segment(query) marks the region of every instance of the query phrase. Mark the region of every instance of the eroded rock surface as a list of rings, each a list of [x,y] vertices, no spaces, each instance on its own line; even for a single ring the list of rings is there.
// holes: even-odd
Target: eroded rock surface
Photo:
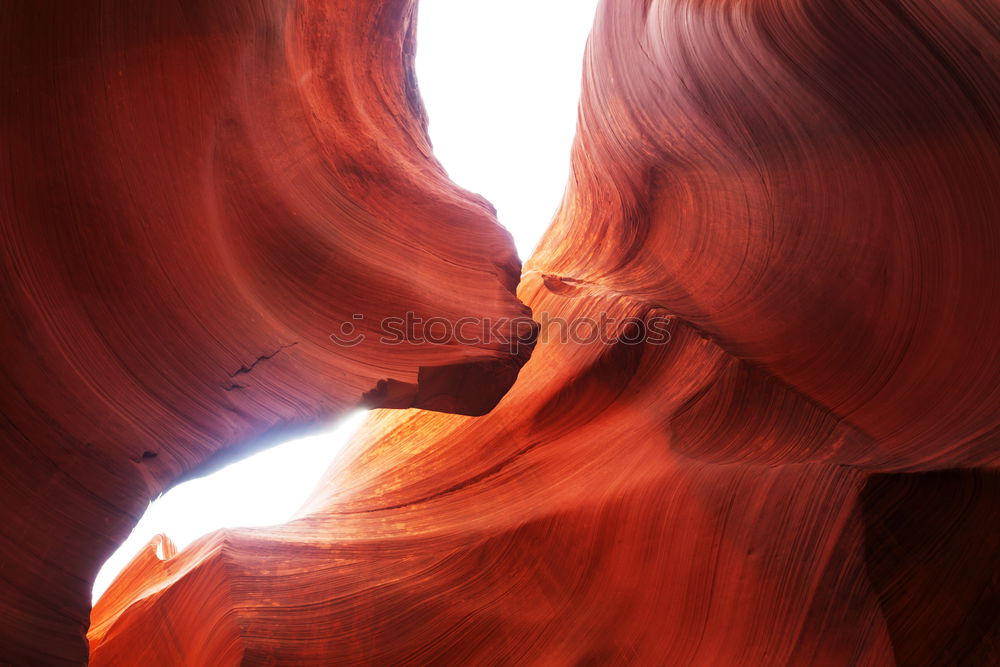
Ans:
[[[513,318],[529,314],[514,296],[521,264],[488,203],[452,185],[432,156],[413,73],[413,2],[328,1],[243,3],[86,1],[16,2],[6,7],[0,33],[3,192],[0,196],[2,335],[0,406],[0,662],[29,664],[85,661],[91,583],[101,563],[125,537],[149,501],[172,483],[332,418],[357,404],[425,407],[475,415],[489,410],[509,388],[530,348],[515,357],[502,345],[381,345],[378,340],[383,317]],[[366,341],[346,348],[329,338],[334,333]],[[390,399],[378,393],[385,383],[395,387]]]
[[[297,520],[279,528],[215,532],[176,555],[167,538],[157,538],[123,573],[96,606],[90,631],[92,664],[566,664],[849,665],[998,663],[998,419],[1000,312],[992,306],[999,246],[1000,8],[979,2],[604,0],[584,63],[584,89],[571,184],[553,227],[528,265],[517,293],[539,320],[610,317],[621,324],[610,342],[560,342],[557,331],[546,331],[510,393],[484,418],[411,411],[379,411],[336,463]],[[670,318],[669,343],[628,344],[634,329],[652,328],[656,318]],[[302,391],[291,378],[274,393]]]

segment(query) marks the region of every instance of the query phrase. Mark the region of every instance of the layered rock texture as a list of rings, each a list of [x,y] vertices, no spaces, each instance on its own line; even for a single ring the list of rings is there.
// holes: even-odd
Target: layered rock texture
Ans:
[[[993,306],[1000,250],[1000,7],[985,2],[604,0],[588,48],[572,179],[560,212],[522,277],[517,295],[542,325],[539,343],[513,387],[486,417],[380,409],[346,450],[295,521],[277,528],[215,532],[178,554],[165,536],[148,545],[96,604],[89,633],[92,664],[400,664],[983,665],[1000,663],[1000,352],[1000,311]],[[43,22],[47,35],[6,54],[9,193],[5,195],[6,325],[4,487],[2,633],[24,655],[77,659],[88,578],[147,498],[194,469],[280,425],[309,422],[362,400],[480,415],[509,386],[527,348],[334,348],[325,337],[355,310],[508,316],[523,311],[508,290],[516,264],[486,205],[451,187],[430,157],[408,71],[410,2],[325,1],[235,8],[145,7],[82,4],[71,21],[21,9],[13,33]],[[564,340],[558,319],[609,322],[610,340]],[[669,320],[667,344],[644,336]]]
[[[486,413],[510,387],[530,348],[515,357],[502,345],[383,345],[377,339],[383,317],[517,317],[530,314],[514,295],[521,264],[488,203],[452,185],[431,155],[412,71],[414,10],[409,2],[81,2],[14,2],[0,23],[2,139],[0,213],[4,355],[0,359],[0,661],[27,664],[85,661],[92,577],[156,495],[172,484],[308,427],[320,427],[357,404],[437,409],[466,414]],[[331,333],[352,342],[367,334],[357,346],[337,345]]]

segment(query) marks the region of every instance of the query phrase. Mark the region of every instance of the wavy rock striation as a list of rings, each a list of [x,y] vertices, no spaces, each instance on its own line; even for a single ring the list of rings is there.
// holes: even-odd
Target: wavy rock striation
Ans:
[[[0,27],[3,136],[0,261],[3,341],[0,396],[0,661],[27,664],[85,661],[91,581],[103,561],[125,537],[151,498],[178,481],[357,406],[419,407],[468,414],[486,413],[510,387],[530,348],[515,357],[503,345],[382,345],[378,325],[384,316],[513,318],[530,314],[513,296],[521,266],[489,203],[452,185],[431,154],[413,74],[413,3],[330,1],[236,3],[85,1],[13,3]],[[351,348],[331,339],[345,321],[368,339]]]
[[[1000,312],[988,305],[997,276],[1000,146],[1000,9],[974,2],[731,2],[607,0],[601,7],[588,50],[572,180],[561,211],[525,273],[518,293],[542,324],[541,342],[517,383],[491,414],[477,419],[415,411],[376,413],[295,521],[275,529],[222,531],[166,559],[150,544],[97,605],[91,632],[93,664],[203,660],[250,664],[626,664],[777,665],[992,664],[1000,662],[997,520],[1000,508],[997,446]],[[571,322],[602,314],[620,323],[611,342],[560,342],[555,316]],[[672,321],[668,345],[628,343],[663,316]],[[211,647],[198,633],[213,628]]]
[[[1000,9],[986,2],[911,0],[790,1],[604,0],[589,44],[572,181],[556,221],[525,271],[517,293],[543,327],[539,344],[513,388],[486,417],[411,411],[378,411],[342,456],[296,520],[278,528],[214,532],[179,553],[161,536],[136,558],[93,609],[91,664],[607,664],[781,665],[1000,664],[1000,585],[998,404],[1000,312],[990,306],[1000,242],[1000,190]],[[258,35],[253,50],[278,41],[291,54],[321,39],[354,39],[357,30],[325,30]],[[569,321],[612,320],[610,341],[561,341],[555,316]],[[272,389],[272,397],[301,395],[305,370]],[[664,319],[670,320],[669,343],[634,342]],[[332,4],[352,20],[389,10],[354,9],[346,2]],[[291,25],[300,31],[318,9],[308,4]],[[141,423],[162,439],[164,426],[151,414]],[[405,45],[403,24],[379,34]],[[276,66],[269,60],[246,66],[260,77]],[[290,238],[287,252],[305,253],[315,246]],[[484,244],[466,247],[470,262],[482,262]],[[314,80],[281,80],[294,91]],[[239,98],[255,109],[260,90]]]
[[[735,357],[688,323],[675,318],[667,346],[592,343],[569,346],[543,339],[514,388],[492,413],[479,419],[415,411],[378,413],[330,471],[297,520],[278,528],[218,531],[172,557],[155,541],[131,564],[93,609],[92,665],[218,661],[222,664],[770,664],[833,665],[949,662],[975,656],[988,665],[995,657],[997,584],[992,580],[1000,544],[985,528],[1000,519],[1000,477],[989,471],[872,474],[868,461],[883,455],[871,437],[771,375]],[[648,320],[662,311],[606,290],[557,296],[535,275],[527,276],[519,293],[535,310],[570,317],[600,312]]]

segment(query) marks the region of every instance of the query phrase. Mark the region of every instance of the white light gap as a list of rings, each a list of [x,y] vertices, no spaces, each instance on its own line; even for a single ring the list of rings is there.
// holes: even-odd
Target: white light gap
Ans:
[[[487,198],[496,207],[500,222],[511,232],[522,260],[527,258],[537,244],[558,207],[568,181],[571,146],[575,135],[585,47],[599,0],[419,0],[416,65],[418,84],[429,118],[429,131],[435,154],[455,183]]]
[[[354,433],[358,431],[368,413],[359,410],[340,421],[336,428],[328,432],[283,443],[230,465],[210,475],[179,484],[152,502],[128,538],[102,567],[94,582],[93,601],[97,600],[119,573],[154,536],[162,533],[171,538],[180,550],[202,536],[222,528],[253,527],[278,525],[290,521],[312,493],[323,474]]]

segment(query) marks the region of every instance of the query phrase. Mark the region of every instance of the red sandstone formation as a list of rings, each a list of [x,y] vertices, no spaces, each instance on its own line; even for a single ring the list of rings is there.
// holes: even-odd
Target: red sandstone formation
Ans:
[[[92,664],[558,664],[843,665],[1000,664],[1000,478],[997,467],[1000,314],[990,300],[998,280],[1000,137],[1000,7],[988,3],[917,0],[774,1],[604,0],[589,45],[572,182],[552,229],[526,268],[518,293],[539,319],[613,316],[618,323],[616,342],[562,343],[550,328],[513,388],[488,416],[470,417],[410,410],[377,412],[293,523],[271,529],[219,531],[178,553],[161,537],[135,559],[94,608],[90,632]],[[290,96],[313,85],[292,55],[320,40],[359,55],[382,42],[364,35],[376,10],[342,1],[336,22],[324,23],[314,2],[256,41],[236,32],[192,31],[208,55],[244,47],[242,77],[263,77]],[[49,419],[97,415],[94,406],[124,405],[100,425],[107,431],[138,423],[165,450],[167,427],[205,401],[193,389],[169,411],[114,398],[122,380],[52,367],[43,378],[64,382],[41,397],[93,391]],[[345,138],[315,141],[338,151],[298,166],[304,179],[340,174],[339,187],[376,187],[351,172],[409,174],[423,196],[449,187],[412,167],[398,134],[381,142],[378,169]],[[136,329],[107,339],[116,299],[145,300],[136,288],[75,301],[28,297],[59,293],[48,278],[17,291],[52,328],[54,303],[92,316],[76,335],[132,360]],[[21,546],[72,544],[76,552],[48,552],[36,571],[52,574],[100,549],[82,536],[80,518],[113,513],[111,499],[82,513],[66,497],[26,514],[60,513]],[[316,242],[283,236],[287,251],[274,257],[250,251],[217,279],[241,268],[285,318],[294,294],[316,294],[314,272],[301,277],[302,289],[273,294]],[[134,501],[147,493],[78,464],[81,478],[51,467],[54,488],[109,489]],[[269,400],[307,396],[316,362],[287,369],[270,387]],[[239,213],[264,180],[226,160],[211,171],[217,179],[243,178],[255,188],[228,204]],[[172,350],[170,373],[203,368],[205,338]],[[233,97],[260,114],[272,114],[280,92],[258,84]],[[629,345],[624,338],[668,315],[672,322],[670,343]],[[306,96],[322,129],[345,127],[336,98]],[[201,286],[185,314],[207,318],[227,303]],[[245,142],[286,136],[283,117],[249,125]],[[34,604],[69,605],[65,589],[37,583]],[[367,207],[399,206],[399,186],[359,196]],[[367,100],[382,79],[345,76],[355,100]],[[136,271],[127,257],[116,270],[78,260],[75,290],[97,270]],[[203,229],[182,216],[163,237],[184,240]],[[405,27],[397,22],[375,32],[400,53]],[[465,249],[472,265],[487,247],[502,247],[495,235]],[[380,350],[326,351],[344,365]],[[107,225],[149,235],[148,223],[116,218]],[[4,611],[7,632],[41,617]],[[419,207],[409,214],[424,230],[442,224]],[[180,314],[173,312],[149,330],[168,337]],[[369,270],[395,270],[377,257],[353,258]],[[387,46],[357,61],[386,67]],[[247,214],[267,240],[272,216]],[[482,306],[509,313],[514,303],[493,297]],[[388,2],[379,11],[409,15],[409,3]],[[219,221],[240,249],[258,247]],[[312,331],[312,317],[336,317],[322,311],[291,319]],[[257,403],[242,407],[247,418],[273,414]],[[31,239],[63,243],[36,225]],[[38,266],[67,264],[25,252]],[[228,432],[211,449],[244,441]],[[381,236],[356,242],[385,252]],[[53,346],[84,343],[49,333]],[[270,283],[246,268],[270,267]],[[82,230],[63,252],[80,252]],[[429,271],[420,257],[404,270]],[[295,182],[287,196],[311,195]],[[190,58],[180,47],[163,57]]]
[[[524,360],[500,345],[380,345],[374,332],[385,316],[516,317],[528,313],[513,295],[520,268],[510,240],[486,202],[453,186],[431,155],[412,71],[412,2],[82,2],[14,2],[2,22],[3,191],[1,202],[3,330],[0,456],[0,664],[84,662],[92,577],[156,495],[179,480],[363,403],[483,414],[508,390]],[[347,321],[369,338],[355,347],[339,347],[330,337]]]

